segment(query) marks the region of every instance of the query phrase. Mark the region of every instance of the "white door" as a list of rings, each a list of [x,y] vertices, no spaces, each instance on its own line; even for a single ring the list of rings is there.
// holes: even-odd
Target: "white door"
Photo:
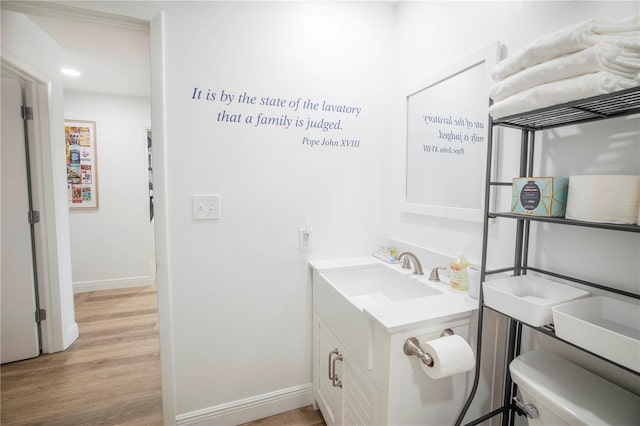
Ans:
[[[22,94],[19,81],[3,77],[1,88],[1,205],[1,255],[1,274],[0,283],[1,317],[0,354],[2,363],[37,357],[39,353],[38,332],[35,317],[36,311],[30,225],[28,221],[29,201],[26,161],[24,129],[21,116]]]

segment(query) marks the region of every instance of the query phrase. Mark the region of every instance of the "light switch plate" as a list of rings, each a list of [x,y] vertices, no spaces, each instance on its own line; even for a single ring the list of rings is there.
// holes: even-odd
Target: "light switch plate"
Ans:
[[[219,220],[221,217],[220,198],[220,194],[192,194],[192,220]]]

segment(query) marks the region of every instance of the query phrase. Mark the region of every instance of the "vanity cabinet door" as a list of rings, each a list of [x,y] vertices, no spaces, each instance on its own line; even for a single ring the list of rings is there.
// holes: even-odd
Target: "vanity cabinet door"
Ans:
[[[379,391],[363,370],[359,368],[359,365],[346,358],[344,367],[343,410],[343,425],[365,426],[378,425],[382,424],[379,418]]]
[[[317,402],[320,407],[325,422],[330,426],[342,424],[342,412],[343,400],[342,383],[344,367],[344,355],[340,353],[340,348],[336,337],[323,322],[318,321],[317,325],[318,345],[318,354],[316,354],[316,361],[318,368],[317,384],[315,386],[317,390]]]
[[[369,426],[379,424],[378,412],[379,402],[379,392],[371,380],[353,359],[345,348],[322,320],[316,322],[318,341],[318,353],[316,359],[318,366],[318,383],[314,386],[317,390],[316,400],[321,410],[326,423],[330,426],[337,425],[350,425]]]

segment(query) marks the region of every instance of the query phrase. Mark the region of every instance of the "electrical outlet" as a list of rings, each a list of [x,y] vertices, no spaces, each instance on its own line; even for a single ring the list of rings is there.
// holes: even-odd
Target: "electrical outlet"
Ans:
[[[192,194],[192,220],[219,220],[221,216],[220,199],[220,194]]]
[[[299,249],[301,252],[310,251],[312,250],[312,235],[311,228],[307,226],[308,227],[299,229]]]

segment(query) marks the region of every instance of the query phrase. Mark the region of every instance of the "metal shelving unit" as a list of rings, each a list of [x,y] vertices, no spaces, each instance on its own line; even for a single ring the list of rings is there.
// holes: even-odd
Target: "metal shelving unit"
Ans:
[[[535,132],[551,128],[625,116],[640,112],[640,87],[620,91],[492,120],[489,116],[488,152],[486,169],[485,206],[481,268],[481,282],[485,281],[485,276],[510,271],[514,276],[523,275],[530,271],[543,274],[640,300],[639,294],[613,288],[605,284],[595,283],[529,265],[528,250],[531,223],[539,222],[600,229],[624,232],[640,233],[640,225],[626,225],[586,222],[559,218],[537,217],[515,214],[508,212],[490,212],[491,187],[511,186],[511,182],[494,182],[490,180],[492,168],[493,136],[495,126],[515,128],[521,130],[520,171],[519,177],[531,177],[533,173],[533,162],[535,143]],[[479,424],[502,413],[502,426],[513,425],[516,413],[524,413],[513,401],[517,390],[508,373],[508,364],[519,355],[523,326],[527,326],[544,334],[583,350],[577,346],[557,337],[552,325],[541,327],[532,327],[514,318],[509,317],[509,332],[506,347],[506,363],[507,369],[504,386],[503,403],[501,407],[470,422],[466,425]],[[516,221],[515,242],[515,253],[513,266],[488,271],[486,267],[487,257],[488,233],[491,219],[499,218]],[[482,326],[485,307],[482,285],[479,298],[477,349],[475,376],[471,392],[455,424],[460,425],[476,393],[479,381],[482,345]],[[640,374],[596,355],[592,354],[636,375]]]

